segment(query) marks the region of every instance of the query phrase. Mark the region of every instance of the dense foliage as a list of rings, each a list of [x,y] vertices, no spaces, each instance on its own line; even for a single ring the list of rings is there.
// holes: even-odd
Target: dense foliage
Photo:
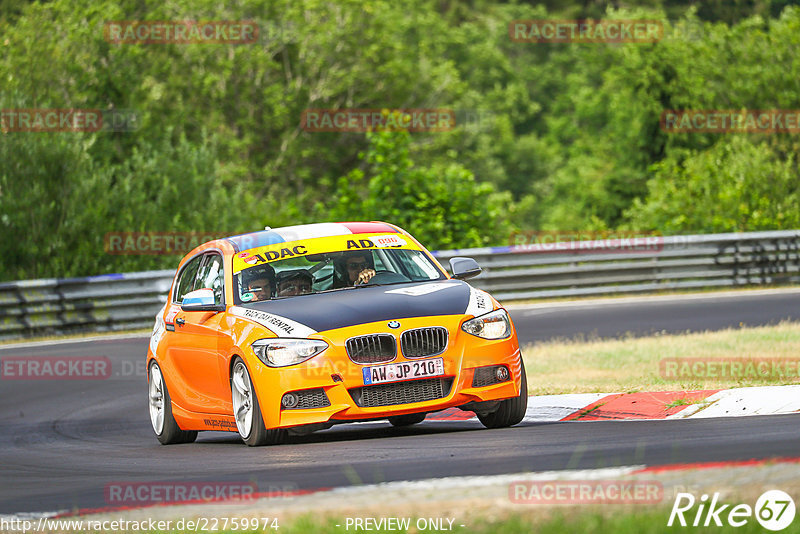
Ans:
[[[106,232],[181,231],[240,232],[270,226],[332,220],[381,219],[404,226],[432,249],[505,244],[512,230],[595,230],[623,228],[671,233],[800,228],[799,134],[666,133],[658,126],[661,112],[672,109],[800,109],[800,9],[786,0],[704,2],[647,0],[625,3],[590,1],[513,2],[420,0],[245,0],[231,4],[205,0],[136,1],[82,0],[18,1],[3,3],[0,12],[0,109],[43,108],[87,108],[134,110],[139,120],[133,132],[0,132],[0,280],[93,274],[175,266],[175,256],[109,255],[102,250]],[[582,17],[664,20],[666,37],[655,43],[605,44],[537,44],[512,42],[507,29],[511,20]],[[112,44],[103,35],[107,20],[253,20],[262,30],[255,44]],[[322,108],[443,108],[455,110],[459,126],[446,132],[311,132],[300,127],[303,110]]]

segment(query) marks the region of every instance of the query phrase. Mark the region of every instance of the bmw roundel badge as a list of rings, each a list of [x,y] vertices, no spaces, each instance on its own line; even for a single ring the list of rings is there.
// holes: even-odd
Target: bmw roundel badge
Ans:
[[[397,321],[390,321],[388,324],[389,327],[393,329],[396,329],[400,327],[400,323]]]

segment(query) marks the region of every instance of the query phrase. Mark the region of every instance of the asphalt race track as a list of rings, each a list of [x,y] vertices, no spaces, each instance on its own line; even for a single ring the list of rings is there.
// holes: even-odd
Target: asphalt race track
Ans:
[[[232,433],[202,432],[195,444],[164,447],[156,442],[147,413],[144,361],[146,337],[0,348],[0,358],[34,356],[107,356],[112,362],[112,376],[104,380],[0,380],[0,514],[109,507],[104,490],[108,484],[166,481],[229,482],[255,482],[259,490],[303,489],[460,475],[480,475],[546,470],[737,460],[797,455],[800,438],[800,415],[713,419],[529,424],[490,432],[476,422],[426,422],[413,428],[395,429],[387,423],[344,425],[303,437],[290,438],[289,443],[276,447],[248,448]],[[772,323],[787,318],[800,319],[800,293],[774,295],[676,300],[668,302],[566,307],[543,310],[516,310],[513,314],[522,342],[579,334],[613,336],[626,332],[679,331]]]
[[[555,306],[511,310],[511,313],[521,344],[557,338],[589,337],[614,338],[630,334],[636,336],[652,335],[658,333],[679,333],[736,328],[740,326],[758,326],[776,324],[783,320],[800,321],[800,291],[793,289],[780,292],[746,292],[684,296],[657,297],[652,299],[610,300],[595,304],[589,301],[570,303],[559,303]]]

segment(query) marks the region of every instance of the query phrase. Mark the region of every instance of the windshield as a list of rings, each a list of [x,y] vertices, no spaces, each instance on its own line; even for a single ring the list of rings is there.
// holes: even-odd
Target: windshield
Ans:
[[[258,264],[243,270],[234,277],[236,300],[240,303],[277,299],[375,285],[387,285],[414,282],[421,282],[445,279],[444,273],[419,250],[380,248],[382,249],[340,251],[296,256]]]

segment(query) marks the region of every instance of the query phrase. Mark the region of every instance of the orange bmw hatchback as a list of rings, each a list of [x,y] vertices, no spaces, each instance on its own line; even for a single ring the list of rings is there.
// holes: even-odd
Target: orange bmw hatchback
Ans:
[[[208,242],[191,251],[179,264],[166,304],[158,313],[147,353],[149,409],[153,430],[162,444],[193,442],[199,431],[236,431],[247,445],[277,444],[289,433],[311,432],[338,423],[385,419],[397,427],[422,422],[428,413],[454,407],[474,412],[486,427],[508,427],[523,420],[527,403],[527,384],[516,333],[508,313],[493,297],[463,281],[482,272],[471,258],[451,258],[449,274],[423,246],[404,230],[383,222],[324,223],[271,229]]]

